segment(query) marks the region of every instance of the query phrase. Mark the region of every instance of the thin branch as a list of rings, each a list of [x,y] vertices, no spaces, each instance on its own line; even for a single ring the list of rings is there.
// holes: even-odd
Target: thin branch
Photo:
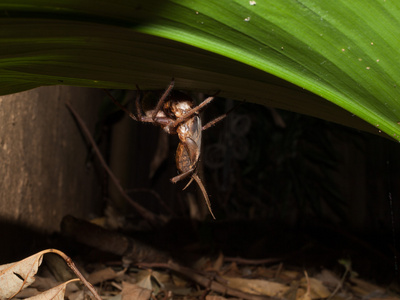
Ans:
[[[87,280],[78,269],[70,257],[69,257],[64,253],[63,252],[56,249],[49,249],[49,252],[52,252],[57,254],[63,258],[67,264],[73,271],[78,277],[82,282],[89,290],[97,300],[102,300],[102,298],[100,297],[95,289],[91,283],[87,281]]]
[[[117,255],[122,256],[134,262],[139,262],[143,261],[150,262],[166,262],[171,259],[169,253],[165,252],[143,242],[123,234],[111,231],[84,220],[78,219],[68,215],[63,218],[61,225],[61,231],[63,235],[70,237],[80,243],[99,250]]]
[[[140,215],[150,223],[154,225],[159,224],[161,220],[156,215],[139,204],[127,195],[125,191],[120,184],[118,179],[113,173],[105,161],[97,145],[92,136],[85,123],[76,111],[68,101],[65,104],[72,114],[78,123],[81,129],[89,142],[93,148],[94,151],[101,164],[108,174],[115,185],[117,189],[126,201],[132,205]]]
[[[237,257],[226,257],[225,256],[224,261],[229,262],[234,262],[238,264],[248,264],[252,265],[271,264],[280,262],[284,259],[282,258],[276,258],[256,259],[248,259]]]
[[[171,215],[175,215],[175,213],[167,204],[157,192],[151,189],[145,188],[134,188],[130,189],[126,189],[125,192],[129,194],[132,193],[138,193],[142,192],[144,193],[148,193],[154,196],[166,211]]]

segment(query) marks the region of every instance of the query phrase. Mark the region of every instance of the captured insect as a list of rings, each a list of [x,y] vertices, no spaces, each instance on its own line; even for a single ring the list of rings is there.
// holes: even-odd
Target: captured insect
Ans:
[[[173,91],[174,85],[174,78],[160,98],[154,110],[143,113],[141,102],[141,95],[139,87],[137,85],[137,94],[135,102],[136,110],[136,115],[129,111],[122,105],[107,91],[106,91],[114,103],[129,115],[135,121],[150,123],[161,126],[166,133],[171,134],[177,134],[180,141],[176,153],[176,165],[180,174],[170,179],[174,183],[191,176],[190,180],[182,190],[186,189],[194,179],[201,190],[211,215],[215,219],[206,189],[197,173],[197,167],[201,151],[201,145],[202,131],[209,128],[226,117],[226,114],[220,116],[203,126],[198,112],[215,99],[215,95],[207,98],[197,106],[189,96],[179,91]]]

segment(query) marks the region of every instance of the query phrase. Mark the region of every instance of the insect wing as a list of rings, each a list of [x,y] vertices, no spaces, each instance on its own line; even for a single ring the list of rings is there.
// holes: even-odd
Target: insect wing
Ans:
[[[196,116],[192,118],[192,123],[189,130],[190,130],[190,137],[196,144],[199,151],[200,151],[201,147],[202,129],[202,124],[201,120],[199,116]]]

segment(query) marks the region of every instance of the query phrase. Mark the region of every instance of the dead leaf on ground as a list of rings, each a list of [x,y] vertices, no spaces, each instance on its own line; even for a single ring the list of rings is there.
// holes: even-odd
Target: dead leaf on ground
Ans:
[[[136,285],[140,286],[141,287],[152,291],[157,295],[161,288],[164,288],[165,284],[166,283],[170,281],[170,279],[169,275],[159,272],[151,270],[142,270],[137,274],[136,279],[137,280]]]
[[[38,270],[38,268],[42,262],[43,256],[48,250],[44,250],[20,261],[13,263],[5,265],[0,266],[0,299],[7,299],[12,297],[20,291],[26,287],[30,285],[35,281],[34,277]]]
[[[115,272],[112,268],[108,267],[108,268],[103,269],[94,272],[89,275],[88,280],[92,285],[97,285],[95,284],[101,283],[105,281],[114,279],[122,275],[126,272],[126,269],[123,269],[123,270],[119,272]]]
[[[151,299],[151,295],[152,291],[148,289],[140,287],[140,286],[126,282],[122,282],[122,294],[121,296],[122,300],[128,300],[132,299],[141,300],[147,300]]]
[[[373,284],[357,278],[351,278],[350,280],[353,284],[350,288],[354,293],[364,297],[366,297],[370,295],[378,294],[382,295],[385,294],[385,289]]]
[[[301,286],[307,289],[309,284],[310,291],[309,296],[312,299],[318,299],[325,298],[329,297],[331,293],[323,284],[320,280],[310,277],[312,278],[308,278],[308,283],[306,278],[303,278],[300,282],[300,286]]]
[[[76,291],[67,295],[67,293],[66,291],[66,295],[65,295],[68,300],[81,300],[85,299],[85,292],[83,290],[80,290]]]
[[[48,299],[55,300],[64,300],[65,290],[67,285],[72,282],[79,281],[79,279],[75,278],[61,284],[51,289],[41,293],[41,294],[25,299],[28,300],[50,300]]]
[[[241,271],[238,267],[237,263],[236,262],[232,262],[226,269],[223,273],[224,276],[229,277],[234,277],[241,276]]]
[[[41,293],[37,288],[29,287],[22,290],[22,291],[18,293],[16,297],[18,297],[20,299],[27,299],[27,298],[35,296]]]
[[[283,295],[287,290],[288,292],[289,287],[282,284],[265,280],[256,279],[252,279],[234,278],[224,277],[227,281],[227,285],[232,288],[251,294],[264,295],[272,297],[279,297]]]
[[[101,298],[91,284],[87,281],[76,267],[73,261],[64,253],[56,249],[48,249],[39,252],[29,257],[17,262],[0,266],[0,300],[12,298],[21,291],[32,284],[35,280],[35,276],[42,262],[44,253],[53,253],[58,255],[63,258],[68,265],[78,277],[78,278],[65,282],[57,287],[61,288],[48,290],[42,297],[42,294],[32,297],[34,299],[64,299],[65,287],[69,282],[81,280],[86,287],[90,290],[96,299],[101,300]],[[53,293],[52,296],[46,296],[46,293]]]
[[[329,287],[334,288],[340,284],[341,282],[340,278],[333,272],[329,270],[325,269],[323,269],[320,274],[316,275],[315,278],[316,278],[322,282],[323,282],[324,285]]]
[[[220,296],[212,295],[208,295],[204,298],[207,300],[226,300],[227,298]]]
[[[36,288],[39,290],[47,290],[53,287],[59,283],[54,277],[47,274],[49,276],[45,277],[39,276],[35,276],[35,282],[30,286]]]
[[[297,271],[293,270],[283,270],[281,271],[280,271],[277,277],[278,278],[286,282],[290,282],[296,279],[301,277],[301,273]]]
[[[222,252],[220,252],[218,257],[215,261],[213,267],[214,270],[216,271],[220,271],[223,265],[224,261],[224,256]]]

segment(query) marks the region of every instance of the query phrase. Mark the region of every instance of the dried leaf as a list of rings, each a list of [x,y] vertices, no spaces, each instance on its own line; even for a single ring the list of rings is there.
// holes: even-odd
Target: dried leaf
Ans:
[[[354,285],[351,286],[351,290],[355,293],[359,295],[364,296],[368,295],[372,293],[384,293],[385,291],[384,289],[378,286],[360,279],[356,278],[351,278],[350,280]]]
[[[257,267],[257,268],[255,272],[255,276],[259,277],[268,278],[274,278],[276,274],[276,270],[272,268],[268,268],[261,266]]]
[[[75,278],[61,284],[55,287],[40,294],[26,299],[27,300],[50,300],[48,299],[55,300],[64,300],[64,297],[66,286],[71,282],[79,281],[79,278]]]
[[[121,274],[119,271],[118,273],[113,270],[113,269],[109,267],[104,269],[103,269],[94,272],[89,275],[88,280],[92,285],[96,285],[97,284],[105,281],[114,279],[121,275]],[[126,269],[124,269],[122,274],[125,273]]]
[[[284,270],[280,272],[279,273],[278,279],[279,277],[281,280],[288,281],[295,280],[297,278],[301,277],[301,273],[297,272],[299,271],[291,270]]]
[[[39,290],[37,288],[29,287],[23,290],[16,295],[16,298],[20,299],[24,299],[35,296],[40,294]]]
[[[58,284],[59,282],[54,279],[54,277],[50,277],[35,276],[35,281],[31,286],[43,291],[51,288]]]
[[[43,259],[43,255],[47,253],[54,253],[62,257],[68,265],[78,277],[80,279],[74,279],[66,282],[62,294],[64,298],[65,287],[68,282],[81,280],[88,289],[89,289],[96,299],[101,300],[101,298],[91,284],[86,280],[70,258],[62,252],[56,249],[48,249],[37,253],[29,257],[17,262],[1,266],[0,267],[0,300],[4,299],[8,299],[13,297],[22,290],[32,284],[36,280],[34,278]],[[61,297],[56,295],[53,297]]]
[[[141,287],[152,291],[157,295],[161,287],[162,288],[163,288],[165,283],[169,280],[169,276],[165,274],[156,271],[150,270],[141,270],[137,275],[136,280],[137,278],[137,282],[136,284]]]
[[[20,291],[34,282],[34,277],[42,261],[44,254],[48,252],[48,250],[44,250],[18,262],[0,266],[0,299],[7,299],[12,297]]]
[[[398,296],[394,295],[391,295],[385,294],[383,295],[371,295],[371,297],[368,296],[367,298],[363,298],[363,299],[374,300],[399,300],[400,298]]]
[[[205,299],[208,300],[226,300],[227,298],[221,296],[211,295],[207,295]]]
[[[224,260],[224,256],[221,251],[218,257],[214,263],[213,268],[213,270],[218,271],[220,271],[223,265]]]
[[[331,293],[330,292],[327,287],[325,287],[321,281],[315,278],[309,278],[309,282],[307,284],[307,279],[303,278],[300,283],[302,287],[308,288],[308,284],[310,288],[310,292],[309,295],[312,299],[316,299],[325,298],[329,297]],[[304,299],[307,300],[309,299]]]
[[[241,276],[241,272],[238,267],[236,262],[232,262],[229,267],[228,267],[226,271],[224,271],[224,276],[229,277],[234,277]]]
[[[283,295],[287,290],[288,292],[289,287],[279,283],[256,279],[251,279],[235,278],[223,277],[227,280],[227,284],[229,287],[237,289],[247,293],[260,295],[264,295],[272,297],[279,297]]]
[[[122,290],[122,300],[128,300],[132,299],[141,300],[146,300],[151,299],[151,290],[144,288],[141,287],[135,284],[132,284],[127,282],[123,282],[122,285],[123,289]]]
[[[336,274],[329,270],[325,269],[321,271],[321,273],[316,276],[317,279],[324,283],[324,285],[329,287],[334,288],[339,285],[341,281],[340,279]]]
[[[175,286],[175,287],[179,288],[183,288],[187,286],[188,282],[187,280],[181,277],[177,276],[173,274],[172,275],[172,280]]]
[[[109,298],[107,299],[110,300],[122,300],[122,295],[120,294],[118,294]],[[73,300],[72,298],[71,300]]]
[[[146,270],[141,270],[137,275],[136,280],[137,278],[137,283],[136,285],[149,290],[153,290],[152,275],[152,271]]]
[[[67,294],[67,290],[65,295],[68,299],[69,300],[84,300],[85,298],[85,293],[86,295],[85,291],[81,290],[77,290],[79,291],[76,291],[68,295]],[[68,287],[67,288],[68,290]]]

